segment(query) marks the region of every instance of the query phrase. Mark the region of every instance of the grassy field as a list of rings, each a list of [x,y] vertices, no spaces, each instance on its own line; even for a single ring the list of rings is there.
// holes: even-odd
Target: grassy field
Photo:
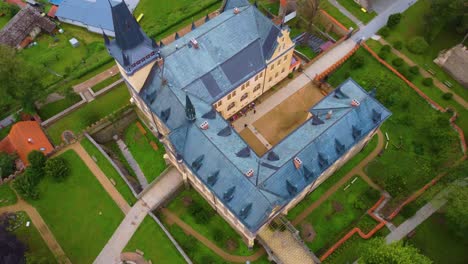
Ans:
[[[15,204],[17,201],[17,197],[13,190],[11,188],[9,184],[4,184],[0,185],[0,207],[11,205]]]
[[[119,74],[117,74],[107,79],[102,81],[91,88],[95,93],[101,90],[106,87],[122,78],[123,77]]]
[[[133,205],[137,200],[131,191],[130,188],[122,178],[117,172],[111,164],[97,148],[85,137],[80,143],[85,148],[89,155],[96,158],[96,162],[99,167],[109,179],[111,179],[116,183],[115,187],[130,205]]]
[[[234,255],[252,255],[255,251],[249,251],[242,239],[229,225],[222,217],[218,215],[204,199],[193,189],[188,189],[180,193],[167,207],[172,212],[179,216],[182,220],[221,248]],[[195,204],[199,204],[202,210],[211,216],[206,223],[199,223],[191,213],[189,208]],[[234,249],[229,250],[227,247],[228,241],[238,246]]]
[[[129,99],[129,94],[125,84],[122,84],[93,101],[86,104],[70,114],[62,118],[58,121],[47,128],[47,131],[54,144],[59,144],[61,141],[61,135],[63,131],[70,130],[77,134],[82,132],[83,129],[127,104]]]
[[[447,225],[446,221],[442,213],[436,213],[429,218],[415,229],[415,235],[411,238],[407,240],[408,242],[417,248],[420,249],[421,253],[427,256],[436,264],[441,264],[446,263],[457,264],[468,263],[468,257],[466,250],[468,247],[468,240],[463,240],[453,234]]]
[[[375,11],[369,12],[364,12],[361,10],[361,6],[352,0],[338,0],[336,1],[340,4],[347,10],[351,13],[359,20],[365,24],[369,23],[377,14]]]
[[[0,19],[0,29],[4,27],[9,21],[11,18],[6,16],[1,16]]]
[[[288,219],[293,220],[305,209],[312,203],[322,196],[327,190],[337,182],[350,171],[365,158],[377,147],[377,136],[374,136],[363,150],[351,159],[341,168],[332,175],[326,180],[302,201],[292,209],[291,209],[287,215]]]
[[[186,262],[163,231],[150,216],[146,216],[146,217],[124,249],[127,252],[134,252],[138,249],[144,252],[144,258],[147,260],[151,260],[152,263],[184,263]]]
[[[382,156],[375,159],[367,168],[368,175],[378,184],[383,187],[394,197],[396,202],[415,190],[420,188],[439,173],[444,170],[461,156],[458,136],[451,128],[448,121],[450,114],[437,112],[399,78],[383,66],[364,49],[359,49],[354,56],[361,56],[364,60],[364,66],[357,69],[351,69],[351,63],[352,59],[347,62],[332,75],[328,80],[334,87],[350,76],[366,89],[377,87],[377,99],[392,111],[392,116],[382,125],[382,131],[388,133],[390,140],[388,148]]]
[[[323,203],[312,212],[303,222],[298,225],[299,230],[303,231],[305,225],[311,225],[316,233],[315,238],[310,242],[305,242],[313,252],[324,252],[327,248],[335,243],[342,235],[350,230],[358,221],[362,217],[368,217],[366,212],[378,199],[379,195],[378,191],[374,190],[360,177],[354,175],[343,187],[339,189]],[[344,189],[347,184],[351,186],[345,190]],[[356,176],[357,178],[354,183],[351,183]],[[302,238],[307,241],[305,237]]]
[[[146,134],[147,135],[143,135],[139,129],[136,122],[130,125],[124,132],[124,140],[133,156],[138,163],[149,183],[158,177],[165,169],[167,167],[163,156],[165,153],[164,147],[145,126]],[[157,144],[158,150],[155,150],[150,144],[151,141]],[[138,121],[143,127],[144,125],[142,122]]]
[[[18,237],[16,238],[21,241],[27,246],[26,257],[32,259],[31,263],[57,263],[55,257],[50,250],[47,245],[42,238],[35,226],[31,223],[29,227],[26,227],[26,222],[30,221],[29,217],[26,213],[21,211],[22,212],[17,212],[17,214],[21,220],[21,226],[12,232]]]
[[[67,255],[73,263],[91,263],[99,253],[122,220],[124,215],[115,203],[106,192],[91,172],[84,163],[74,151],[69,150],[60,155],[68,162],[71,173],[65,181],[58,183],[47,177],[43,179],[39,185],[39,191],[40,199],[29,201],[39,212],[49,227]]]
[[[303,54],[309,58],[310,60],[316,57],[318,54],[315,53],[309,46],[305,45],[299,45],[295,47],[295,49]]]
[[[347,28],[353,27],[354,29],[358,29],[358,27],[355,23],[342,13],[334,6],[328,1],[327,0],[323,0],[321,1],[320,2],[320,8],[322,9],[337,20]]]
[[[50,103],[43,105],[39,110],[38,108],[38,113],[42,120],[46,120],[78,102],[82,99],[81,98],[78,94],[74,94],[73,96],[59,100],[55,102]]]
[[[455,30],[455,26],[448,24],[435,39],[432,43],[429,43],[429,47],[427,51],[419,55],[411,53],[406,47],[406,43],[412,38],[416,36],[424,36],[424,30],[425,22],[423,18],[430,8],[430,0],[420,0],[404,12],[401,21],[390,33],[386,40],[392,44],[397,41],[401,41],[404,43],[403,48],[401,51],[421,67],[426,69],[431,68],[435,73],[435,77],[442,82],[448,80],[454,85],[451,89],[466,100],[468,100],[468,89],[464,88],[452,78],[441,68],[436,64],[433,61],[438,55],[440,51],[448,49],[461,42],[464,36],[463,34],[458,34]]]

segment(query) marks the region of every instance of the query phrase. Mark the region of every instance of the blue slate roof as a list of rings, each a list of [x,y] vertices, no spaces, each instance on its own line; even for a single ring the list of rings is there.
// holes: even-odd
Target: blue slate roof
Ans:
[[[275,207],[285,205],[313,181],[365,135],[379,127],[384,120],[390,116],[390,112],[351,79],[346,81],[332,93],[324,98],[309,110],[315,117],[303,124],[261,157],[257,155],[221,115],[212,108],[213,103],[263,68],[269,52],[275,41],[271,36],[274,25],[251,5],[241,7],[238,15],[228,10],[170,44],[159,49],[164,59],[164,67],[154,66],[140,93],[144,101],[171,131],[168,138],[174,146],[177,155],[192,171],[226,206],[251,232],[256,232],[265,222]],[[196,118],[193,122],[187,118],[185,109],[187,95],[194,109]],[[303,162],[300,169],[295,168],[293,160],[296,156]],[[192,47],[189,42],[193,37],[199,42],[199,48]],[[353,99],[361,104],[356,107],[350,106]],[[208,129],[203,129],[199,126],[208,121]],[[332,111],[331,117],[325,116]]]
[[[49,4],[50,3],[54,5],[58,5],[56,6],[60,5],[63,0],[49,0]]]

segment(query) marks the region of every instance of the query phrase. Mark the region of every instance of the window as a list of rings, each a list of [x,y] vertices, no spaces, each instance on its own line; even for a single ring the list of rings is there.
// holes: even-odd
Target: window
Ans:
[[[284,67],[281,72],[282,73],[284,73],[285,69]]]
[[[231,95],[230,93],[227,97],[227,100],[230,100],[231,99]]]
[[[287,54],[285,57],[284,55],[284,60],[285,62],[288,58]]]
[[[241,87],[241,90],[244,90],[245,89],[245,85],[244,83]]]
[[[256,75],[255,77],[255,81],[257,81],[259,76],[260,75]]]
[[[281,60],[278,60],[277,65],[279,66],[281,62]]]
[[[249,86],[250,85],[250,81],[247,81],[246,86]]]
[[[278,72],[276,72],[275,77],[276,79],[278,76]]]
[[[258,91],[261,87],[261,85],[259,84],[257,84],[253,91],[254,92]]]
[[[282,49],[285,49],[285,44],[283,44]]]
[[[236,91],[233,91],[232,96],[232,97],[236,96]]]
[[[272,77],[270,77],[269,80],[270,83],[272,81]]]
[[[263,70],[260,74],[260,77],[263,77]]]
[[[235,107],[235,102],[233,102],[230,104],[229,105],[227,109],[228,111]]]
[[[242,95],[240,99],[240,101],[242,101],[246,99],[248,97],[248,93],[246,93]]]
[[[270,70],[273,70],[274,68],[274,64],[272,64],[270,68]]]
[[[222,105],[222,101],[221,99],[218,103],[218,107]]]

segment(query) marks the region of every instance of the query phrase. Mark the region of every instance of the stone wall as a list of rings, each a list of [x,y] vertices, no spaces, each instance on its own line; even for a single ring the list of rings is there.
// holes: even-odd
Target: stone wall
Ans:
[[[113,121],[108,120],[107,122],[104,122],[98,126],[95,127],[91,130],[89,132],[98,143],[102,144],[108,142],[112,140],[114,135],[123,133],[126,128],[132,123],[138,119],[136,113],[133,109],[129,109],[123,113],[121,117],[117,120]]]

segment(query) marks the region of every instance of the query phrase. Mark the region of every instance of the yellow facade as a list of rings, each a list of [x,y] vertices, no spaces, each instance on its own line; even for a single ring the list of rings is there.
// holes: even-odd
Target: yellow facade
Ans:
[[[157,61],[154,61],[148,64],[133,74],[133,75],[129,76],[119,63],[116,60],[116,63],[122,75],[129,84],[139,93],[144,84],[153,66],[156,62]]]

